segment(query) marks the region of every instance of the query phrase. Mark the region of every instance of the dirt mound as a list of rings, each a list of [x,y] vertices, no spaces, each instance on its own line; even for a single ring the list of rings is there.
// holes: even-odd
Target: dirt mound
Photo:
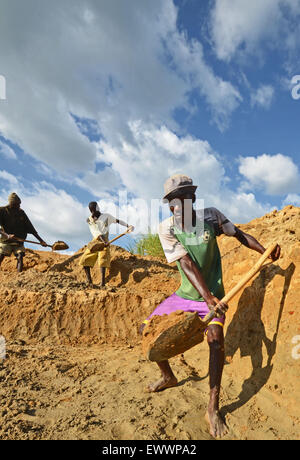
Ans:
[[[175,268],[162,261],[147,257],[134,256],[119,247],[112,247],[112,265],[107,279],[108,287],[103,289],[98,286],[93,289],[87,288],[84,270],[77,264],[84,248],[71,257],[53,253],[28,251],[25,261],[25,271],[21,274],[16,274],[15,261],[11,258],[4,261],[0,275],[0,332],[8,339],[20,339],[28,343],[49,343],[62,344],[111,342],[120,339],[130,343],[136,343],[138,336],[138,326],[155,306],[163,300],[178,284],[178,275]],[[100,269],[94,268],[93,278],[95,283],[100,283]]]
[[[73,390],[65,395],[73,401],[83,381],[89,385],[90,396],[100,384],[102,400],[113,406],[110,394],[101,375],[110,376],[107,382],[113,392],[112,380],[116,385],[114,396],[117,408],[122,407],[125,415],[130,412],[135,422],[128,422],[125,416],[113,422],[114,409],[101,426],[104,439],[194,439],[205,439],[206,428],[199,422],[200,396],[207,400],[207,382],[201,383],[207,371],[207,349],[203,343],[184,354],[189,365],[182,364],[179,357],[173,359],[175,370],[186,384],[172,390],[175,398],[166,391],[159,401],[152,395],[144,405],[142,394],[134,391],[145,377],[152,374],[154,364],[146,363],[141,357],[139,327],[159,303],[177,289],[180,279],[175,266],[155,258],[135,256],[116,246],[112,250],[112,264],[108,279],[108,288],[86,289],[84,273],[77,263],[84,248],[73,256],[28,250],[25,260],[25,272],[16,274],[16,262],[13,258],[4,260],[0,272],[0,332],[12,346],[11,355],[0,372],[0,382],[6,382],[5,398],[27,371],[22,364],[22,350],[28,350],[26,365],[35,369],[28,381],[37,381],[43,375],[44,394],[53,394],[53,405],[56,396],[51,382],[58,376]],[[279,261],[264,268],[230,304],[225,330],[226,358],[222,398],[223,410],[235,432],[230,438],[249,439],[296,439],[299,434],[299,365],[297,343],[300,333],[300,311],[298,307],[298,297],[300,281],[300,208],[289,206],[278,212],[276,211],[239,227],[255,237],[265,246],[278,241],[282,248],[282,256]],[[222,255],[225,289],[232,289],[258,259],[259,255],[241,246],[236,239],[223,236],[218,240]],[[35,430],[28,427],[30,417],[24,416],[24,434],[18,434],[14,424],[8,432],[10,438],[70,438],[70,420],[66,420],[63,433],[57,436],[56,424]],[[92,382],[92,373],[84,374],[88,361],[88,348],[84,348],[87,362],[80,368],[80,348],[94,345],[104,347],[105,361],[97,362],[98,351],[92,351],[97,376]],[[94,416],[90,416],[87,403],[85,428],[77,427],[78,406],[74,404],[74,422],[79,438],[91,438],[99,432],[99,426],[89,424],[88,417],[100,416],[95,404]],[[67,364],[66,370],[52,369],[53,361],[48,351],[60,347],[55,359]],[[156,421],[163,407],[168,407],[164,424]],[[8,364],[21,367],[11,372],[11,377],[5,377]],[[99,269],[95,268],[93,275],[95,283],[100,283]],[[141,359],[142,366],[130,362],[130,349],[134,360]],[[44,406],[39,421],[41,425],[48,398]],[[57,420],[58,414],[64,413],[58,409],[52,416]],[[123,365],[125,361],[131,370],[129,375]],[[131,397],[132,410],[125,403]],[[64,396],[57,387],[57,398]],[[129,383],[118,392],[127,378]],[[5,417],[11,421],[9,410]],[[128,430],[122,431],[121,426],[127,426]],[[131,386],[135,394],[129,395]],[[42,356],[40,360],[37,356],[37,350]],[[62,414],[60,426],[64,425]],[[140,429],[143,419],[144,431]],[[161,432],[154,431],[158,425]],[[72,371],[67,368],[73,364]]]

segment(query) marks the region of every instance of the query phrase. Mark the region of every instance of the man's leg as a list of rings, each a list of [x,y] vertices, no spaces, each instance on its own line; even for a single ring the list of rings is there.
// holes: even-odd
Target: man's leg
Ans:
[[[93,286],[93,284],[91,274],[91,267],[87,266],[84,266],[84,270],[86,275],[87,281],[89,286]]]
[[[157,392],[177,385],[178,382],[176,378],[173,373],[168,361],[163,361],[161,362],[157,362],[157,364],[161,372],[161,374],[162,378],[159,380],[153,383],[149,384],[148,389],[149,392]],[[141,336],[146,325],[144,322],[140,327],[139,330]]]
[[[18,253],[16,254],[17,262],[17,269],[20,274],[23,270],[23,260],[24,254],[22,253]]]
[[[227,433],[227,428],[219,413],[219,401],[221,382],[225,356],[224,351],[224,340],[223,327],[216,325],[211,325],[208,327],[207,338],[210,350],[209,363],[209,375],[210,395],[206,419],[210,426],[210,432],[213,437],[219,438],[223,436]]]
[[[5,257],[5,255],[4,254],[0,254],[0,267]]]
[[[93,285],[91,273],[91,268],[94,267],[98,257],[98,253],[91,253],[91,251],[87,248],[82,256],[79,261],[79,265],[84,269],[88,285],[93,288]]]
[[[101,267],[101,286],[104,287],[106,283],[105,279],[106,275],[106,269],[105,267]]]
[[[176,386],[178,382],[170,366],[168,361],[164,361],[160,362],[156,362],[161,372],[161,379],[153,383],[149,384],[148,389],[149,392],[156,392],[164,390],[164,389]]]

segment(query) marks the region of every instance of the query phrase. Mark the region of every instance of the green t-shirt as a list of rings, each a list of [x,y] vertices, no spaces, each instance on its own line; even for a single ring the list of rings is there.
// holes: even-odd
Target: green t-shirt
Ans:
[[[236,232],[236,226],[231,222],[216,208],[206,208],[202,210],[196,210],[196,227],[189,232],[182,232],[176,227],[174,215],[162,222],[159,227],[159,236],[167,261],[171,263],[176,261],[181,277],[181,286],[176,292],[180,297],[192,300],[200,301],[204,300],[187,278],[180,265],[180,259],[188,254],[194,262],[203,276],[209,289],[214,296],[221,299],[224,295],[224,288],[222,280],[222,273],[221,258],[216,238],[222,234],[230,236],[235,236]]]
[[[225,294],[222,278],[222,273],[221,258],[215,234],[213,228],[206,222],[204,222],[204,231],[197,236],[197,231],[192,232],[192,233],[180,232],[174,226],[174,234],[201,272],[208,287],[211,293],[218,298],[221,299]],[[179,261],[176,261],[181,277],[181,286],[176,292],[177,295],[186,299],[198,301],[205,301],[193,286],[186,276],[180,265]]]

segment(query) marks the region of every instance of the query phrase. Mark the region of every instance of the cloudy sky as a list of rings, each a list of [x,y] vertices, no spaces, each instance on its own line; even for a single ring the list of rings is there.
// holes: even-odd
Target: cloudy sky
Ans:
[[[215,206],[236,223],[242,223],[288,204],[300,206],[299,139],[300,102],[298,98],[300,43],[300,0],[96,0],[1,0],[0,9],[0,205],[6,205],[9,192],[16,191],[22,198],[22,205],[43,238],[52,243],[60,238],[68,242],[74,251],[91,239],[85,220],[88,215],[87,203],[98,200],[102,210],[111,212],[137,226],[140,232],[148,228],[152,200],[161,198],[165,179],[173,173],[184,173],[192,176],[198,187],[198,198],[204,199],[205,206]],[[111,233],[117,233],[123,229],[114,227]]]

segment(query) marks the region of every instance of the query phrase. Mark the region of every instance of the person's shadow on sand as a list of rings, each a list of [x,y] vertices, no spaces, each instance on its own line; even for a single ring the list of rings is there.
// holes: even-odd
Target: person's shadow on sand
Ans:
[[[239,348],[240,349],[241,357],[250,355],[252,366],[252,373],[250,377],[244,381],[241,392],[238,397],[238,400],[222,408],[221,412],[223,416],[234,411],[242,406],[246,403],[265,385],[269,378],[273,368],[272,359],[276,351],[278,331],[286,297],[295,268],[295,266],[292,262],[287,269],[283,270],[278,266],[272,265],[264,268],[259,275],[254,281],[251,286],[245,289],[239,301],[237,310],[227,330],[225,341],[225,350],[226,356],[232,358]],[[284,276],[285,280],[278,315],[276,329],[272,341],[266,335],[265,328],[261,318],[261,314],[267,285],[277,275]],[[262,349],[264,343],[268,356],[267,364],[263,368],[263,354]]]

